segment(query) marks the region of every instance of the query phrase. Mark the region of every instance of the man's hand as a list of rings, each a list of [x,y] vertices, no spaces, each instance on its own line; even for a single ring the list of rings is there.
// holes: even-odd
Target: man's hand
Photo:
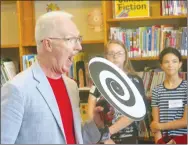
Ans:
[[[109,140],[104,141],[104,144],[115,144],[115,142],[111,139],[107,139]]]
[[[160,123],[156,122],[157,121],[152,121],[152,123],[150,125],[151,131],[154,133],[160,131],[161,129]]]
[[[104,108],[100,106],[96,106],[98,107],[95,107],[94,111],[93,115],[94,113],[93,119],[96,124],[98,128],[103,128],[104,126],[104,119],[105,121],[104,115],[104,111],[103,113]],[[112,108],[110,108],[110,110],[107,114],[107,116],[106,116],[108,120],[112,119],[114,116],[114,109]]]
[[[115,111],[113,107],[110,107],[109,109],[110,111],[106,114],[106,118],[105,118],[107,122],[111,122],[113,120]]]
[[[103,128],[104,126],[104,120],[101,114],[102,114],[104,108],[99,106],[98,106],[96,107],[95,107],[94,111],[93,115],[94,113],[93,118],[93,119],[98,128]]]

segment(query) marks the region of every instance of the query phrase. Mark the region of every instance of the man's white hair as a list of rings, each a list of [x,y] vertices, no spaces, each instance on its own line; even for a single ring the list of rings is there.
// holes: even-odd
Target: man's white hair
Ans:
[[[60,37],[62,36],[57,36],[60,34],[58,33],[60,28],[58,26],[59,22],[61,25],[62,21],[61,18],[66,18],[71,19],[73,16],[70,14],[66,12],[62,11],[52,11],[47,13],[46,13],[38,18],[37,23],[36,21],[35,32],[35,40],[38,48],[39,44],[40,46],[41,40],[42,40],[46,38]]]

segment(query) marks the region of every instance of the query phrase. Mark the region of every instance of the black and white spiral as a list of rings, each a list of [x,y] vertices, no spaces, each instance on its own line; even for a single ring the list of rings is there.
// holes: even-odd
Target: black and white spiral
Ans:
[[[91,59],[89,63],[89,71],[92,79],[98,89],[107,101],[122,114],[131,118],[131,119],[138,120],[142,120],[146,113],[146,108],[142,97],[139,92],[135,86],[125,73],[115,65],[109,61],[103,58],[96,58],[98,57]]]

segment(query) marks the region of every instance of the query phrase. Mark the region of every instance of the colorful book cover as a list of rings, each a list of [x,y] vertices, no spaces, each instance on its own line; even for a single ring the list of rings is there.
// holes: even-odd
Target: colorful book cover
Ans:
[[[118,0],[113,2],[114,4],[114,18],[126,18],[143,17],[149,17],[150,15],[150,10],[149,1],[139,0],[140,1],[128,0]]]
[[[35,54],[29,54],[31,55],[26,55],[26,66],[27,68],[31,66],[35,61],[35,58],[36,60]]]

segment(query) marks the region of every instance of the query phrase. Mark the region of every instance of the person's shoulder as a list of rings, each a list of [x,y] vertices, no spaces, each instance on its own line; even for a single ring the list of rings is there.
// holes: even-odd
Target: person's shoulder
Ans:
[[[186,93],[187,91],[188,85],[187,80],[182,80],[182,82],[179,86],[178,88],[185,90]]]
[[[184,87],[188,87],[187,84],[188,86],[187,80],[183,80],[182,83],[182,84]]]
[[[65,75],[63,75],[64,80],[70,84],[73,85],[77,85],[76,81],[73,79],[72,79],[69,77]]]
[[[128,76],[131,80],[136,82],[139,83],[143,83],[143,81],[141,77],[135,74],[128,74]]]
[[[2,86],[2,90],[6,89],[4,90],[8,89],[8,91],[11,91],[11,89],[15,90],[14,89],[21,91],[27,90],[26,89],[29,85],[30,87],[30,85],[32,82],[33,77],[32,76],[32,72],[30,68],[27,69],[19,73],[12,79],[7,82]]]
[[[152,91],[156,91],[157,92],[161,90],[161,89],[165,89],[164,88],[163,82],[162,84],[159,84],[155,86],[154,87],[152,90]]]
[[[31,83],[31,80],[34,80],[32,76],[32,72],[31,68],[29,68],[19,73],[11,80],[10,79],[10,83],[16,86],[21,86],[19,87],[23,86],[28,85]]]

